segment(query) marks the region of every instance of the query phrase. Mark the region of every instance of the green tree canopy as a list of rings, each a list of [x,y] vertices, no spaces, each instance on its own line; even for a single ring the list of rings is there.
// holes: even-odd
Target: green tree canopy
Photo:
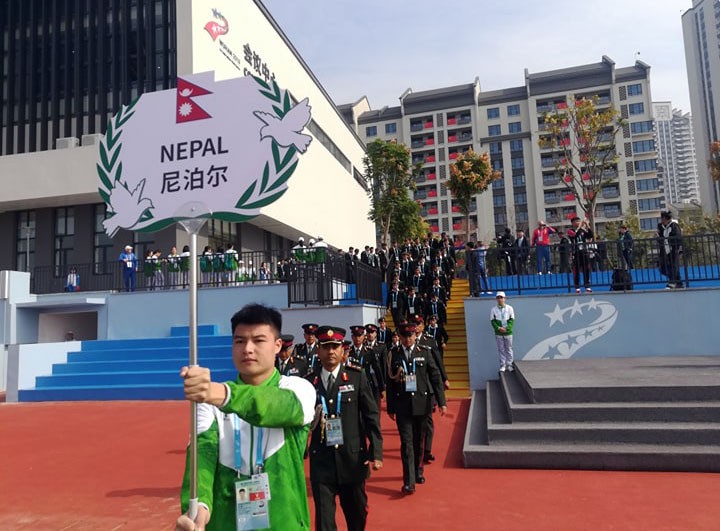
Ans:
[[[552,150],[554,166],[568,193],[572,194],[590,223],[590,227],[595,231],[595,206],[602,188],[608,184],[617,180],[618,172],[617,168],[616,137],[625,122],[614,107],[610,106],[600,110],[599,98],[595,97],[589,99],[584,97],[577,99],[570,97],[570,102],[557,105],[555,110],[544,114],[539,144],[542,149]]]
[[[412,200],[409,194],[414,188],[414,177],[418,171],[418,167],[411,164],[410,151],[407,146],[393,141],[386,141],[378,139],[367,145],[367,155],[364,159],[366,181],[368,185],[368,193],[372,201],[368,216],[380,229],[382,242],[387,243],[390,235],[394,238],[410,236],[405,230],[413,232],[419,227],[423,227],[424,222],[420,216],[420,206]]]
[[[450,178],[448,182],[448,187],[460,210],[465,215],[466,241],[470,241],[470,227],[469,223],[471,202],[475,196],[487,190],[493,181],[501,178],[501,172],[493,170],[488,153],[479,154],[470,149],[464,153],[460,154],[450,166]]]

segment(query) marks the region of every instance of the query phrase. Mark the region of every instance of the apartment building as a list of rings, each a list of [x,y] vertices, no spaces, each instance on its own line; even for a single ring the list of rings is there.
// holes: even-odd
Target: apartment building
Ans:
[[[656,134],[659,163],[663,167],[665,195],[669,204],[677,204],[686,203],[699,204],[700,200],[698,178],[698,171],[695,153],[695,145],[692,126],[692,119],[689,113],[684,113],[680,110],[673,108],[671,102],[653,102],[653,115],[655,120]]]
[[[693,0],[692,5],[682,16],[682,23],[693,127],[693,132],[696,143],[696,154],[698,162],[699,194],[703,209],[706,214],[720,213],[720,182],[713,181],[706,162],[710,160],[710,144],[714,141],[720,140],[720,101],[717,90],[720,84],[720,3],[716,0]]]
[[[559,153],[539,147],[545,113],[566,107],[571,98],[597,97],[600,108],[615,106],[627,122],[615,140],[618,159],[616,167],[609,171],[609,180],[602,190],[596,206],[596,226],[601,234],[606,223],[619,221],[629,215],[638,215],[642,228],[653,229],[665,204],[662,184],[657,175],[657,152],[655,143],[650,88],[650,67],[639,61],[630,67],[618,68],[610,58],[604,56],[600,62],[538,73],[525,72],[525,85],[482,92],[479,80],[467,84],[419,92],[409,89],[401,95],[400,106],[371,110],[366,98],[342,107],[344,115],[367,143],[377,139],[397,139],[410,147],[413,161],[423,164],[414,198],[422,201],[422,213],[434,232],[444,232],[464,238],[464,220],[446,185],[449,174],[449,164],[461,153],[469,149],[489,152],[493,166],[502,172],[503,178],[493,183],[492,188],[476,198],[472,206],[470,230],[479,240],[489,241],[509,227],[513,230],[534,228],[540,218],[559,228],[568,228],[572,217],[583,213],[555,169]]]

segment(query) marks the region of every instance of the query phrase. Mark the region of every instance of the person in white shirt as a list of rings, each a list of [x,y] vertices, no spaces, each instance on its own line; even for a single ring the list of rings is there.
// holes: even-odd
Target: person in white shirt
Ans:
[[[500,364],[500,372],[502,373],[506,371],[513,372],[513,332],[515,315],[512,306],[506,304],[506,297],[504,291],[498,291],[496,295],[497,305],[492,308],[490,314],[491,321],[495,334]]]

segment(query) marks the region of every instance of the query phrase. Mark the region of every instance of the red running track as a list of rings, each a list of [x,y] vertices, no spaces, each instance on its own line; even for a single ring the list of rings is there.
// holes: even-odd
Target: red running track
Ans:
[[[0,404],[0,530],[171,530],[179,510],[178,494],[187,440],[189,406],[183,402],[63,402],[32,404]],[[585,529],[720,530],[720,474],[462,469],[462,443],[469,401],[451,400],[449,416],[443,418],[436,415],[436,462],[426,467],[427,482],[412,496],[402,497],[399,446],[394,424],[384,415],[385,468],[370,479],[367,486],[370,502],[369,530],[574,530]],[[340,529],[345,529],[340,511],[337,519]]]

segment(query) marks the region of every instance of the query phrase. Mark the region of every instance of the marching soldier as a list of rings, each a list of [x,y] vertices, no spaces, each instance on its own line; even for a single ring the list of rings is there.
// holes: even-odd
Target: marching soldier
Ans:
[[[389,356],[389,374],[387,400],[388,415],[396,422],[401,441],[401,456],[403,467],[403,484],[402,491],[405,495],[414,493],[416,483],[425,483],[423,472],[424,434],[432,406],[432,393],[434,392],[442,415],[446,415],[447,409],[441,376],[430,349],[422,344],[416,344],[416,324],[406,323],[399,327],[400,344],[391,350]]]
[[[428,334],[421,319],[415,319],[416,326],[417,340],[418,344],[427,347],[430,351],[435,362],[440,372],[442,382],[445,390],[450,389],[450,384],[445,367],[441,349],[435,338]],[[423,463],[429,463],[435,460],[435,456],[432,453],[432,448],[434,436],[434,422],[432,416],[436,409],[437,403],[434,393],[432,399],[432,406],[431,413],[427,416],[424,443]],[[437,317],[433,316],[435,320],[437,324]]]
[[[361,325],[350,326],[352,337],[352,345],[350,348],[348,362],[353,365],[358,366],[362,368],[371,387],[373,395],[379,405],[383,393],[385,389],[385,385],[383,375],[383,366],[374,349],[366,343],[365,327]]]
[[[308,374],[314,371],[315,367],[320,365],[317,356],[317,340],[315,335],[318,325],[314,323],[308,323],[302,325],[304,336],[304,342],[296,345],[294,352],[294,357],[301,359],[306,363]]]
[[[342,365],[344,329],[330,326],[323,326],[316,329],[319,342],[318,354],[322,368],[314,372],[312,382],[317,392],[316,411],[320,411],[320,419],[312,431],[309,450],[310,462],[310,477],[315,507],[317,531],[337,530],[335,520],[336,504],[335,500],[338,496],[349,531],[360,531],[365,529],[368,509],[365,482],[370,473],[370,467],[379,471],[382,467],[382,440],[378,407],[363,371],[352,365]]]
[[[386,388],[387,367],[388,355],[388,351],[386,343],[379,340],[379,327],[373,324],[368,324],[365,326],[366,334],[366,343],[375,353],[375,357],[379,366],[382,370],[380,372],[380,377],[382,381],[382,390]],[[382,397],[382,391],[380,393],[380,397]]]
[[[305,377],[308,372],[305,361],[292,355],[294,336],[286,334],[281,335],[282,345],[281,349],[277,355],[275,365],[281,375],[288,376],[294,376]]]

